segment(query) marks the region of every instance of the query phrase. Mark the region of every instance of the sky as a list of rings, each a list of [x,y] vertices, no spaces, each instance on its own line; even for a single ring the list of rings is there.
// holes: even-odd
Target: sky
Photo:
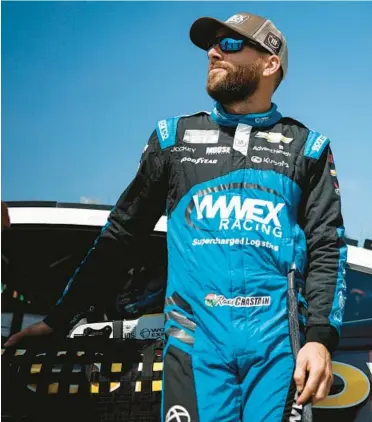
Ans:
[[[212,108],[212,102],[205,90],[207,62],[206,53],[193,45],[189,39],[189,29],[194,20],[202,16],[211,16],[224,20],[238,12],[246,11],[269,17],[287,38],[289,50],[289,69],[287,77],[273,98],[283,114],[294,118],[331,139],[341,191],[343,212],[347,235],[359,239],[372,238],[372,162],[371,100],[372,96],[372,27],[370,23],[372,3],[364,2],[231,2],[1,2],[1,31],[1,134],[2,146],[1,169],[2,200],[42,200],[68,202],[95,201],[104,204],[114,204],[135,174],[142,151],[158,120]]]

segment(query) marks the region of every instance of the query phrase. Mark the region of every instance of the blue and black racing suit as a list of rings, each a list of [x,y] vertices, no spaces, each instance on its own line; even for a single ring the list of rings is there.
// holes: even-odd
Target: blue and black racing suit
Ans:
[[[287,303],[287,274],[295,266],[305,285],[299,290],[300,316],[306,341],[321,342],[332,352],[337,345],[345,301],[344,267],[346,258],[338,181],[328,138],[308,129],[298,121],[282,117],[274,104],[268,113],[247,116],[229,115],[217,104],[211,113],[203,113],[159,121],[143,154],[137,175],[118,201],[94,246],[67,286],[64,295],[44,322],[54,328],[63,327],[82,307],[99,302],[100,288],[93,288],[109,280],[125,263],[125,257],[136,250],[153,229],[160,216],[167,211],[168,275],[165,309],[165,334],[162,420],[278,422],[284,420],[300,420],[298,416],[291,416],[295,392],[293,380],[294,362],[289,329]]]

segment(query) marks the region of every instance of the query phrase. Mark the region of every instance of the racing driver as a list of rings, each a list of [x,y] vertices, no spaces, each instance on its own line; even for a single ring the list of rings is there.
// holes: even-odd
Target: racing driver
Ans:
[[[332,381],[330,354],[337,346],[345,301],[344,269],[346,254],[339,188],[329,139],[288,117],[283,117],[272,100],[272,95],[288,72],[287,43],[281,32],[267,19],[247,13],[237,13],[224,22],[207,16],[193,22],[190,34],[193,43],[208,53],[207,92],[215,101],[212,111],[161,120],[151,136],[143,154],[137,175],[119,199],[94,246],[68,283],[62,297],[44,321],[34,324],[9,339],[7,345],[14,344],[25,335],[42,334],[65,329],[78,312],[102,300],[102,283],[115,277],[149,234],[163,213],[167,214],[168,275],[165,305],[165,334],[162,421],[234,422],[238,421],[261,422],[300,421],[303,405],[310,401],[316,403],[328,394]],[[296,358],[292,349],[287,305],[288,273],[295,268],[298,287],[299,316],[304,334],[303,345]]]

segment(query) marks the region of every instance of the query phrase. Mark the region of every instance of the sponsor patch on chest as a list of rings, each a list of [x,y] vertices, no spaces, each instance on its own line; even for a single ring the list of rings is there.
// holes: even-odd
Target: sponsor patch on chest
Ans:
[[[194,130],[188,129],[190,130],[186,130],[183,138],[183,142],[187,143],[196,144],[214,144],[218,143],[219,135],[219,130]]]

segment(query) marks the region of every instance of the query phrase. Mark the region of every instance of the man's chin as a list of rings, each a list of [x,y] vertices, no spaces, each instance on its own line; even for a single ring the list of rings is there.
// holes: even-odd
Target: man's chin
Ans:
[[[240,93],[232,92],[232,90],[225,87],[223,88],[215,85],[211,86],[207,85],[207,91],[208,95],[214,100],[221,104],[227,105],[237,103],[237,102],[246,101],[250,96],[249,94],[243,95]]]
[[[223,102],[226,96],[226,95],[219,90],[214,88],[215,87],[211,88],[208,85],[207,88],[207,92],[210,97],[214,100],[218,102]]]

